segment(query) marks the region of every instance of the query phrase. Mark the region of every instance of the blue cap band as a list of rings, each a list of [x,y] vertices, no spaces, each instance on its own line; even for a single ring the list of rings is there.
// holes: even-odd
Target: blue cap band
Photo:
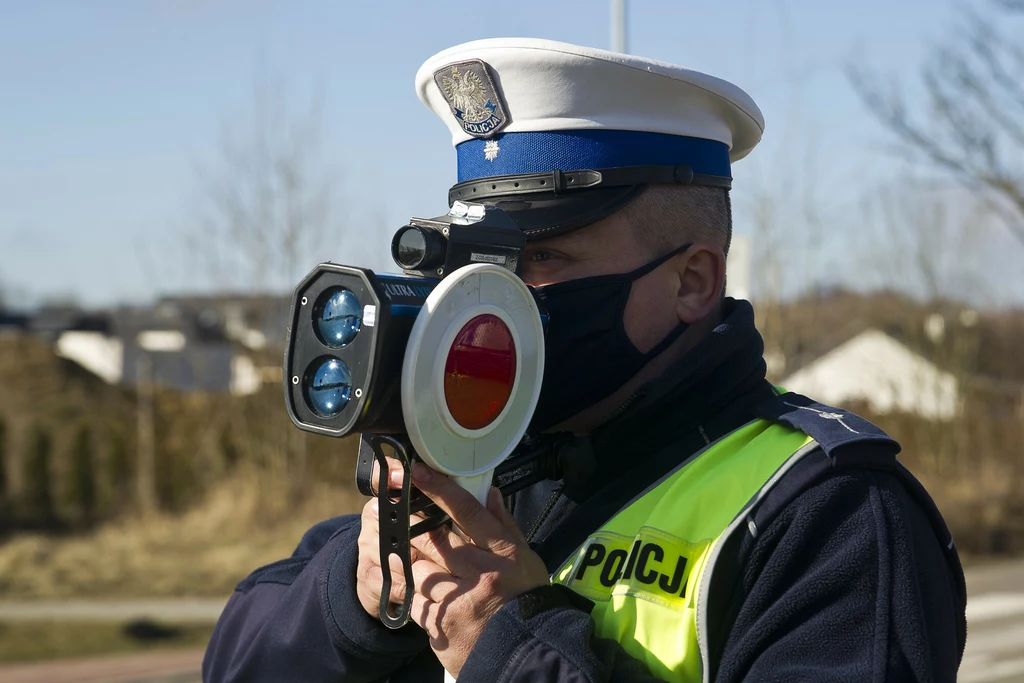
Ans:
[[[729,149],[724,143],[712,140],[640,131],[595,129],[589,130],[532,132],[511,132],[498,135],[489,140],[475,138],[457,145],[458,163],[458,183],[484,177],[550,172],[556,169],[564,171],[639,166],[688,164],[696,174],[731,177]]]

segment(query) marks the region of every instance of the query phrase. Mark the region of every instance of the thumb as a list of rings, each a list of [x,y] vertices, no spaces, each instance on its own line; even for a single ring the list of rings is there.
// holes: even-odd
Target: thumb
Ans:
[[[518,540],[525,544],[526,540],[514,519],[505,506],[501,492],[498,488],[492,487],[488,493],[487,506],[488,511],[501,523],[504,528],[511,531]]]

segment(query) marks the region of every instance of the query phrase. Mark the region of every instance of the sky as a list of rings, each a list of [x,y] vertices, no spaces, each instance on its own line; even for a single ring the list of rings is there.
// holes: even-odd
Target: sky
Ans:
[[[156,296],[217,286],[189,235],[195,235],[210,167],[224,138],[252,119],[254,92],[261,83],[297,115],[317,101],[322,121],[318,149],[331,194],[333,232],[316,258],[392,270],[387,253],[391,233],[411,216],[433,216],[445,212],[447,188],[455,182],[455,157],[446,127],[418,101],[413,88],[414,72],[432,54],[457,43],[485,37],[534,36],[607,49],[610,39],[610,4],[604,0],[518,0],[513,2],[266,0],[114,0],[26,2],[0,0],[0,280],[10,304],[26,306],[68,297],[90,307],[146,301]],[[824,2],[817,0],[735,0],[715,2],[629,0],[628,51],[707,72],[737,83],[759,103],[767,123],[763,144],[733,168],[737,234],[755,236],[767,201],[788,237],[807,248],[787,266],[788,282],[867,286],[874,280],[866,275],[862,207],[875,193],[908,175],[907,167],[890,153],[886,134],[860,103],[843,72],[851,63],[907,83],[910,90],[930,47],[950,33],[965,5],[939,0]],[[1020,248],[994,228],[974,254],[995,278],[985,297],[991,303],[1024,303]],[[807,220],[807,205],[817,206],[814,221]]]

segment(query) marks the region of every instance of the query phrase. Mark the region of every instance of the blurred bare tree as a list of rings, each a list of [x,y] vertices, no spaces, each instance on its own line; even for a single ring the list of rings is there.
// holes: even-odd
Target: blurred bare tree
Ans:
[[[977,235],[987,227],[988,213],[975,202],[965,202],[945,191],[920,183],[908,182],[900,188],[885,187],[865,203],[864,224],[869,232],[861,269],[873,269],[883,290],[906,292],[921,302],[913,307],[914,313],[900,316],[898,324],[900,338],[952,376],[961,389],[969,383],[978,366],[978,312],[962,303],[964,292],[971,292],[974,300],[984,300],[987,294]],[[920,465],[943,475],[949,475],[957,457],[972,452],[968,445],[970,430],[963,410],[958,410],[955,418],[945,421],[913,421],[905,425],[903,436],[917,447],[916,457]],[[940,404],[945,388],[921,375],[916,391]]]
[[[948,173],[986,198],[1013,236],[1024,246],[1024,0],[988,0],[984,10],[964,9],[964,22],[948,40],[934,48],[920,75],[925,104],[924,111],[912,111],[906,89],[854,66],[847,69],[851,82],[868,108],[898,139],[901,150],[915,160],[926,162]]]
[[[81,527],[89,527],[96,521],[97,503],[97,481],[92,432],[88,423],[82,422],[77,426],[71,451],[66,495],[67,501],[74,510],[76,521]]]
[[[794,113],[784,123],[782,147],[802,156],[803,162],[796,171],[783,177],[772,172],[772,165],[755,173],[749,191],[739,200],[752,243],[752,288],[758,327],[765,340],[769,377],[776,380],[785,375],[787,359],[793,357],[800,340],[789,334],[791,308],[785,303],[796,297],[812,302],[819,295],[823,279],[829,274],[820,266],[826,259],[826,242],[840,220],[838,206],[825,186],[831,180],[818,163],[820,152],[816,134]],[[794,101],[799,103],[799,85],[794,85]],[[800,107],[794,104],[794,112]]]
[[[186,256],[203,269],[202,275],[216,285],[240,291],[287,292],[318,260],[327,238],[338,238],[338,231],[332,221],[331,201],[336,185],[323,157],[322,98],[315,93],[300,113],[290,112],[287,88],[263,78],[254,87],[250,113],[225,123],[215,155],[199,164],[198,175],[201,196],[197,220],[185,234]]]
[[[262,308],[261,319],[276,322],[280,304],[276,299],[288,293],[315,264],[324,259],[327,244],[341,242],[341,226],[331,205],[340,188],[333,169],[326,159],[322,98],[315,87],[306,105],[294,109],[288,89],[282,82],[261,76],[256,82],[248,111],[225,124],[216,151],[197,169],[200,197],[196,222],[185,233],[186,258],[201,270],[201,279],[231,292],[270,295],[252,298],[248,308]],[[271,474],[256,483],[264,490],[266,501],[282,499],[267,488],[285,484],[291,491],[284,497],[299,502],[309,479],[308,437],[293,427],[287,418],[278,391],[274,391],[276,411],[272,418],[248,404],[225,400],[214,403],[204,433],[205,452],[221,450],[216,461],[196,466],[201,480],[209,479],[241,458]],[[279,358],[279,351],[243,341],[253,354]]]
[[[8,445],[7,422],[0,416],[0,512],[6,512],[7,494],[7,490],[8,486],[7,481]]]
[[[877,278],[877,285],[883,289],[904,292],[928,304],[962,300],[968,292],[974,301],[983,301],[992,295],[983,266],[983,254],[977,237],[990,229],[991,217],[985,206],[960,192],[960,196],[943,187],[935,187],[908,179],[898,187],[886,186],[866,196],[863,206],[863,228],[866,239],[859,257],[859,269],[867,276]]]
[[[34,425],[28,454],[23,463],[23,480],[25,484],[23,494],[24,513],[31,518],[38,520],[45,525],[52,525],[56,519],[56,515],[52,490],[51,471],[52,438],[49,430],[44,425]]]

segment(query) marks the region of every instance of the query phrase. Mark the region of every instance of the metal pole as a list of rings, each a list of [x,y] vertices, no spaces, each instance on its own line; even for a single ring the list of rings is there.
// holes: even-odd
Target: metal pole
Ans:
[[[611,47],[612,51],[623,53],[627,53],[626,34],[626,0],[612,0],[611,5]]]

